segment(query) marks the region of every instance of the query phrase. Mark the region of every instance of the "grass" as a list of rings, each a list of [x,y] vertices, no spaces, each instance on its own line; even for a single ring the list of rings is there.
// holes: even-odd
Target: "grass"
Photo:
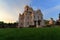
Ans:
[[[60,40],[60,27],[53,27],[55,28],[52,27],[50,28],[1,28],[0,31],[0,40]]]

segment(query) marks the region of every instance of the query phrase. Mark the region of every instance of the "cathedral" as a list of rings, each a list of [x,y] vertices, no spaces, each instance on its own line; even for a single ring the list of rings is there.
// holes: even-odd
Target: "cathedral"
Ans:
[[[18,28],[23,27],[41,27],[45,26],[45,23],[43,19],[43,15],[41,11],[42,10],[37,9],[39,10],[33,10],[33,8],[28,6],[27,4],[24,8],[24,11],[21,15],[19,12],[19,19]]]

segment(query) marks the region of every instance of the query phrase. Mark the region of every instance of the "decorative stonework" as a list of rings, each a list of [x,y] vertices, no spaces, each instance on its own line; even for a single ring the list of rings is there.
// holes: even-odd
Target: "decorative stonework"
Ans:
[[[34,11],[31,7],[27,6],[25,6],[24,9],[24,11],[22,15],[20,13],[19,16],[19,22],[18,27],[32,27],[30,26],[35,27],[40,27],[45,26],[43,18],[43,13],[42,15],[41,10]]]

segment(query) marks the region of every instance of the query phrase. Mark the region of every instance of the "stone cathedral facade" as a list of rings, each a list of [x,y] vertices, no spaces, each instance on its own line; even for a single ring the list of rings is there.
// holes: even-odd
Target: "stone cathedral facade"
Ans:
[[[24,12],[21,14],[19,14],[19,19],[18,28],[23,27],[41,27],[45,26],[44,20],[43,19],[43,15],[41,11],[40,9],[39,11],[39,9],[35,11],[35,9],[34,11],[31,6],[30,8],[27,4],[24,8]]]

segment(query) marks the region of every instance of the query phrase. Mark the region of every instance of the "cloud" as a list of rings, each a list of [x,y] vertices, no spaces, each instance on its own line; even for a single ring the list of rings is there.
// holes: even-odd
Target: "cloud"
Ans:
[[[8,23],[9,22],[14,22],[18,20],[18,15],[19,13],[23,13],[24,9],[24,6],[28,4],[29,5],[31,0],[0,0],[0,21],[3,21]]]
[[[31,0],[18,0],[14,2],[16,3],[15,4],[11,3],[13,4],[13,8],[18,12],[23,13],[24,9],[25,4],[26,5],[30,5]]]
[[[47,17],[44,19],[50,19],[51,17],[55,19],[55,21],[58,17],[58,15],[60,11],[60,5],[56,5],[56,6],[49,8],[43,11],[44,17]]]
[[[8,12],[4,7],[6,6],[2,7],[4,6],[1,7],[0,5],[0,21],[3,21],[9,23],[7,22],[13,21],[13,17],[11,16],[10,12]]]
[[[47,12],[48,13],[60,10],[60,5],[56,5],[58,6],[55,6],[51,8],[49,8],[43,11],[43,12]]]

